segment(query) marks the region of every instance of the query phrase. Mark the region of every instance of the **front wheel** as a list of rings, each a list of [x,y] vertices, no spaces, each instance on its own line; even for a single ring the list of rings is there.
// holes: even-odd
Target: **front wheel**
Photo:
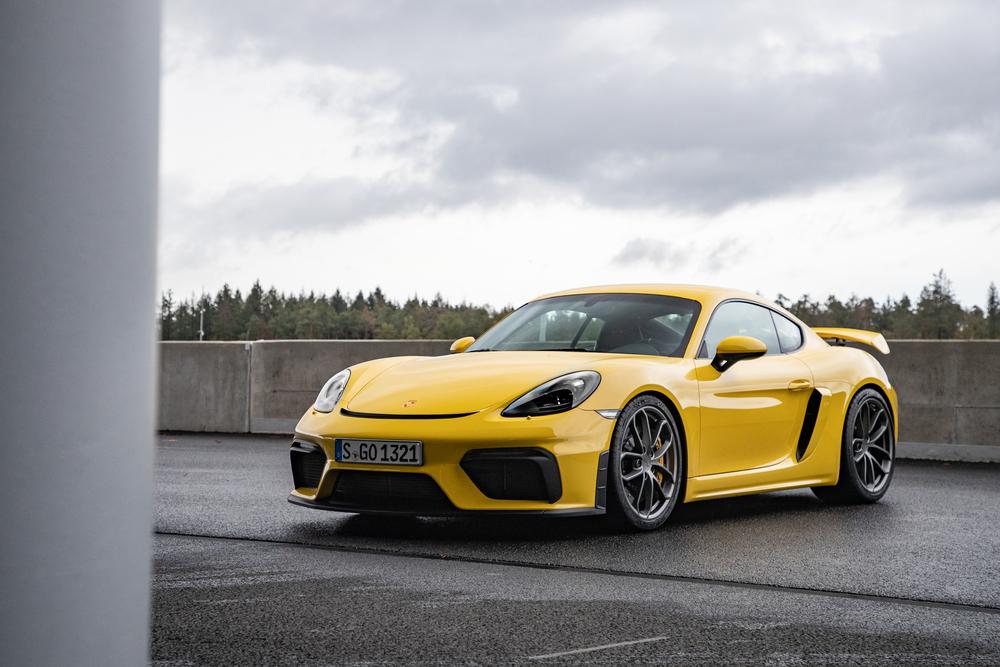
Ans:
[[[608,511],[612,519],[634,529],[651,530],[658,528],[666,521],[678,501],[683,486],[685,458],[677,424],[671,412],[663,401],[653,396],[641,396],[629,403],[621,413],[615,428],[610,449]]]
[[[875,389],[867,388],[857,393],[851,403],[846,415],[841,450],[840,474],[837,486],[813,487],[814,494],[822,500],[832,503],[872,503],[878,501],[887,491],[894,471],[895,443],[893,423],[890,408],[884,397]]]

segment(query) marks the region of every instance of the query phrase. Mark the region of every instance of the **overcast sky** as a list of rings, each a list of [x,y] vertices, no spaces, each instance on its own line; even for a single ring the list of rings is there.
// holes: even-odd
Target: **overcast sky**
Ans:
[[[516,305],[542,292],[581,285],[628,282],[695,282],[741,287],[766,294],[914,295],[939,267],[946,269],[963,303],[983,303],[987,284],[1000,278],[1000,2],[672,3],[585,2],[376,2],[166,0],[163,66],[160,285],[182,297],[228,283],[246,290],[255,277],[285,290],[382,289],[393,298],[441,293],[450,299]]]

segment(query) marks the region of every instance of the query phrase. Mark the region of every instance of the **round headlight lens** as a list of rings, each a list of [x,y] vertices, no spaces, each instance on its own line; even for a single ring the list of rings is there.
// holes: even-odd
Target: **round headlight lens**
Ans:
[[[510,404],[501,414],[506,417],[532,416],[553,414],[570,410],[578,406],[594,392],[600,383],[600,375],[594,371],[579,371],[552,379],[529,392]]]
[[[350,377],[350,371],[345,369],[329,379],[320,391],[314,403],[313,407],[316,411],[327,413],[332,411],[336,406],[342,396]]]

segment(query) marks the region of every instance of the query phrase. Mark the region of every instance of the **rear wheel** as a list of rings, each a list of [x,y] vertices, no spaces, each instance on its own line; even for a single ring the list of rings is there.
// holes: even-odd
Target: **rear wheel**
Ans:
[[[826,502],[837,503],[870,503],[878,501],[888,489],[894,471],[895,444],[893,423],[890,408],[884,397],[874,389],[866,388],[856,394],[847,412],[842,440],[839,482],[835,486],[817,487],[812,488],[815,495]]]
[[[683,485],[685,458],[677,424],[671,412],[663,401],[653,396],[641,396],[627,405],[620,415],[614,433],[610,450],[608,513],[614,521],[634,529],[649,530],[657,528],[665,522],[676,505]]]

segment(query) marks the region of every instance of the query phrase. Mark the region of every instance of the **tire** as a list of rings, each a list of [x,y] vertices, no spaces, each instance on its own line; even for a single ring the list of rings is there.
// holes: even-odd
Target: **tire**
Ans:
[[[856,394],[847,410],[842,437],[839,480],[835,486],[812,487],[812,491],[819,499],[832,504],[876,503],[888,490],[894,471],[895,445],[894,425],[891,409],[882,394],[871,388],[864,388]]]
[[[654,396],[639,396],[628,404],[620,414],[613,434],[610,450],[608,490],[608,516],[614,525],[634,530],[655,530],[666,522],[683,493],[686,458],[676,419],[666,404]]]

